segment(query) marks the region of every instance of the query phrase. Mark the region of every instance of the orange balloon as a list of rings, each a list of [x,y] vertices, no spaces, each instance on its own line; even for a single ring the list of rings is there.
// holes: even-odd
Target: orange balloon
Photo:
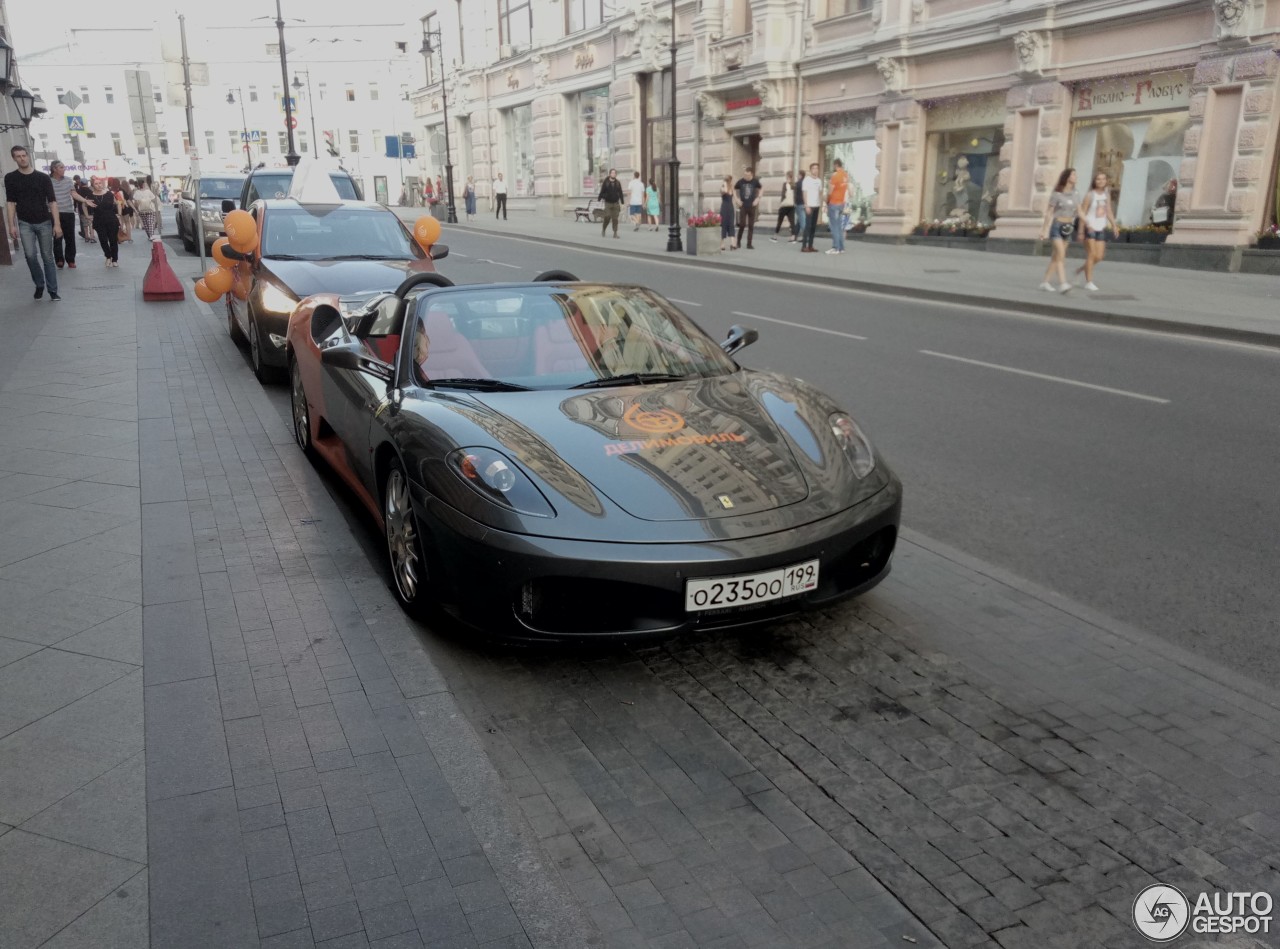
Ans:
[[[215,291],[207,285],[204,279],[200,279],[195,286],[195,294],[197,298],[207,303],[212,303],[219,299],[221,294]]]
[[[213,244],[211,250],[211,255],[216,264],[223,267],[234,267],[236,262],[224,256],[222,252],[224,248],[231,246],[229,240],[225,237],[219,237]]]
[[[224,226],[228,240],[232,248],[242,253],[248,253],[257,243],[257,236],[256,227],[252,216],[249,212],[242,210],[235,210],[228,213],[224,221]]]
[[[227,292],[231,289],[234,278],[233,272],[225,268],[220,267],[210,269],[205,273],[203,281],[209,289],[220,295]]]
[[[430,216],[422,216],[415,222],[413,234],[416,240],[424,249],[428,249],[439,239],[441,232],[441,226],[438,220]]]

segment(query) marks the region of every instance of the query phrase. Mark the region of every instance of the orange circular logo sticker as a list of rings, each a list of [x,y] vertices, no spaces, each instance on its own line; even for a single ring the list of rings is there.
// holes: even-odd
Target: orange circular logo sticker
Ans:
[[[682,415],[670,409],[664,409],[657,411],[642,410],[639,405],[634,404],[624,412],[623,419],[627,424],[638,431],[653,434],[668,434],[682,429],[685,425],[685,421]]]

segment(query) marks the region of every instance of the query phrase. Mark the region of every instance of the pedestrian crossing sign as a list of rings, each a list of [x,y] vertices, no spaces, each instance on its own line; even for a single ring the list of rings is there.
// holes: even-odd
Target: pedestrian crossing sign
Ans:
[[[69,133],[85,132],[85,124],[83,116],[78,114],[68,114],[66,117],[66,126]]]

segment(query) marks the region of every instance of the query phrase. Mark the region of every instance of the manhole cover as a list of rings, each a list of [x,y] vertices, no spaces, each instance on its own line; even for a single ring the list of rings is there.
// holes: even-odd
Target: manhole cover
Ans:
[[[958,269],[926,269],[922,272],[926,273],[943,274],[952,274],[962,272]]]

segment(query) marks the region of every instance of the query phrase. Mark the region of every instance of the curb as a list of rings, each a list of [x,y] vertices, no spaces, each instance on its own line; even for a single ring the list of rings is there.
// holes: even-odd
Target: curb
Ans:
[[[1170,334],[1280,348],[1280,331],[1273,333],[1238,328],[1181,322],[1167,319],[1084,310],[1031,301],[1004,300],[841,277],[818,277],[825,285],[861,292],[871,292],[904,298],[975,307],[1004,312],[1027,314],[1072,321],[1137,329]],[[497,237],[621,256],[663,259],[663,255],[651,251],[588,245],[560,238],[498,232]],[[813,283],[814,276],[755,266],[737,269],[744,273],[761,275],[796,283]],[[718,263],[688,255],[680,255],[679,264],[725,272],[724,267]],[[479,235],[496,235],[493,230],[465,224],[453,224],[448,227]]]

